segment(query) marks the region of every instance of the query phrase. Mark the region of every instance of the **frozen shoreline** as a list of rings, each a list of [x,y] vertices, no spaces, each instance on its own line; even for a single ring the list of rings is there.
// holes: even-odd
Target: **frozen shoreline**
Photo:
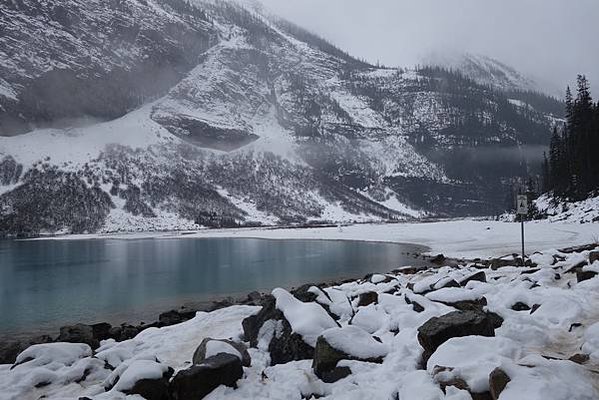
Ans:
[[[312,239],[345,240],[402,243],[429,247],[429,256],[441,253],[447,256],[460,258],[495,257],[520,252],[520,224],[516,223],[463,219],[438,222],[432,222],[385,224],[360,224],[340,227],[310,228],[256,228],[222,229],[180,232],[154,232],[69,235],[48,237],[31,240],[74,240],[107,239],[132,240],[149,239],[242,238],[279,239]],[[530,254],[537,251],[573,246],[597,242],[599,235],[599,224],[557,223],[546,221],[534,221],[526,223],[526,252]]]

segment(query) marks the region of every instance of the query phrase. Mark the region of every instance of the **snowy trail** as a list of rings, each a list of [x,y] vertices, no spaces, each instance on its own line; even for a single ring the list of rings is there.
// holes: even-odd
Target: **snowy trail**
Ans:
[[[442,253],[447,256],[468,258],[500,256],[520,252],[520,223],[511,223],[491,221],[478,221],[466,219],[431,223],[372,224],[353,225],[340,228],[274,229],[259,228],[249,229],[206,230],[194,232],[152,232],[137,234],[95,235],[80,235],[58,236],[50,239],[71,240],[99,238],[126,239],[159,238],[203,238],[218,237],[280,239],[316,239],[374,241],[405,243],[427,246],[430,254]],[[557,223],[540,221],[526,223],[526,253],[551,249],[562,248],[596,242],[599,235],[599,224]]]

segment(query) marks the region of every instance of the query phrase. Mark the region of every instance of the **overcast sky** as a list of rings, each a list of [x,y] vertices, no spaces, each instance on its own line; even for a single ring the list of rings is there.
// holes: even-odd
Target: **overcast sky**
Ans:
[[[595,98],[599,98],[599,0],[261,0],[271,11],[323,36],[354,55],[391,66],[412,66],[432,51],[444,50],[478,53],[493,57],[520,70],[554,92],[573,82],[577,73],[584,73],[589,77],[595,91]]]

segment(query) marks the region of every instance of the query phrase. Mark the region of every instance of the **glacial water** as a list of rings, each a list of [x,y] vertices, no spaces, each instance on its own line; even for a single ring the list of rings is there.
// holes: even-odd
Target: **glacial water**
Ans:
[[[150,239],[128,240],[106,239],[74,240],[0,241],[0,336],[40,332],[56,332],[58,327],[79,322],[90,323],[105,321],[113,323],[129,322],[134,323],[155,321],[159,313],[188,303],[205,301],[229,295],[240,296],[255,290],[266,291],[278,286],[287,288],[310,282],[321,282],[339,278],[360,277],[370,272],[385,272],[402,265],[420,265],[424,262],[412,256],[424,249],[411,245],[347,241],[234,239],[225,238],[203,239],[184,238],[180,239]]]

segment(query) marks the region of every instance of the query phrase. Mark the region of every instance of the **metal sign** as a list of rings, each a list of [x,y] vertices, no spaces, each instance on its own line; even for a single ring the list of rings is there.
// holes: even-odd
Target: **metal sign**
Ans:
[[[526,195],[518,195],[517,198],[517,214],[520,215],[527,215],[529,211],[528,200]]]

